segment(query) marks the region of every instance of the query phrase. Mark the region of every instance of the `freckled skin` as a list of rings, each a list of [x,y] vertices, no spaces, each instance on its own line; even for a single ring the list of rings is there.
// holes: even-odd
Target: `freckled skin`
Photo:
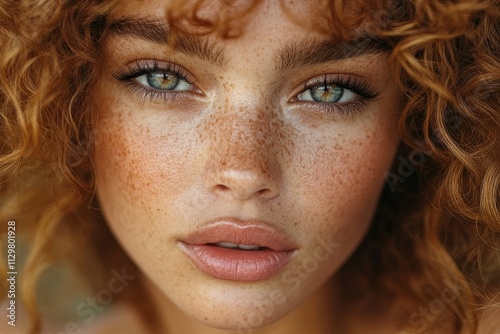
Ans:
[[[249,312],[270,303],[273,292],[281,291],[287,302],[276,303],[254,329],[256,333],[302,333],[308,329],[316,333],[329,333],[336,319],[324,311],[336,309],[335,300],[324,292],[332,289],[335,274],[358,246],[371,222],[384,181],[384,172],[389,169],[399,142],[397,131],[399,93],[389,74],[387,55],[369,55],[336,63],[316,65],[279,74],[274,70],[278,52],[291,41],[328,37],[304,29],[288,19],[274,2],[266,2],[257,10],[240,38],[217,42],[226,49],[228,64],[223,70],[202,60],[181,55],[168,48],[129,38],[116,38],[107,42],[104,57],[106,68],[95,92],[101,110],[98,128],[107,135],[96,147],[94,159],[97,179],[97,194],[106,220],[125,250],[138,265],[149,282],[148,288],[163,316],[163,332],[182,333],[229,333],[255,320],[249,319]],[[176,246],[175,241],[200,227],[205,221],[222,216],[266,220],[285,231],[300,246],[297,256],[279,275],[265,281],[250,283],[239,283],[215,279],[200,272]],[[364,78],[381,93],[377,99],[366,103],[358,113],[344,117],[304,107],[290,101],[294,92],[308,80],[326,73],[353,74]],[[141,58],[171,61],[185,67],[197,80],[194,84],[204,93],[196,97],[194,93],[176,99],[152,101],[127,88],[111,76],[111,72]],[[161,18],[168,1],[130,2],[118,9],[116,15],[131,13]],[[321,240],[335,242],[335,251],[306,275],[303,268],[321,244]]]

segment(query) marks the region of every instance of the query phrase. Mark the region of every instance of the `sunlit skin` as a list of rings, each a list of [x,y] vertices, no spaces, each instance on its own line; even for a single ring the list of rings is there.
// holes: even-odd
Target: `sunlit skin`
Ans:
[[[147,289],[161,315],[162,333],[227,333],[250,329],[257,333],[304,333],[304,328],[315,333],[330,333],[339,323],[334,314],[343,307],[335,302],[335,275],[362,240],[372,220],[384,181],[384,173],[389,170],[399,143],[397,128],[401,98],[389,70],[388,53],[372,53],[345,59],[279,69],[277,62],[285,46],[302,41],[328,41],[330,37],[301,27],[282,12],[277,1],[267,1],[258,8],[238,38],[223,40],[215,36],[208,37],[223,51],[226,62],[221,66],[192,55],[187,55],[168,46],[128,34],[112,34],[106,39],[103,60],[103,72],[95,91],[99,109],[98,134],[94,159],[97,182],[97,195],[107,222],[125,250],[140,268],[148,281]],[[213,278],[198,270],[176,244],[177,240],[217,217],[265,220],[288,235],[298,246],[297,254],[278,275],[263,281],[243,283]],[[114,14],[117,19],[128,17],[164,20],[169,1],[126,1]],[[377,96],[368,98],[326,82],[341,78],[357,81]],[[156,75],[124,79],[122,75],[142,66],[156,69]],[[187,79],[177,86],[164,75],[167,70],[180,70]],[[160,85],[152,95],[151,83]],[[316,85],[311,91],[307,88],[311,81]],[[335,102],[342,91],[342,100]]]

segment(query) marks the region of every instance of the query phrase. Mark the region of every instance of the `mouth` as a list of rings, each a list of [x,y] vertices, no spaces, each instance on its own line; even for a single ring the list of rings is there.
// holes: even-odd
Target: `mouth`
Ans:
[[[255,245],[253,245],[237,244],[228,242],[218,242],[220,243],[212,244],[207,244],[209,245],[227,248],[234,249],[244,250],[257,251],[267,249],[269,248]]]
[[[225,280],[244,282],[251,282],[269,279],[276,275],[286,266],[297,251],[297,247],[284,233],[280,232],[266,224],[259,221],[248,221],[244,222],[230,218],[210,222],[200,229],[178,241],[179,247],[200,271],[212,277]]]

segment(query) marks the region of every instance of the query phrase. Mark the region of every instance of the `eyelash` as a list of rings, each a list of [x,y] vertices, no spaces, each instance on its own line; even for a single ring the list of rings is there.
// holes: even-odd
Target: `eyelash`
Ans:
[[[297,94],[295,96],[294,101],[312,108],[317,109],[328,114],[337,114],[341,116],[349,116],[361,111],[366,104],[366,103],[375,99],[380,95],[380,92],[374,89],[365,81],[361,80],[355,76],[338,74],[332,75],[327,74],[320,77],[315,78],[304,83],[302,90]],[[332,103],[323,102],[301,101],[297,99],[298,95],[310,89],[328,85],[337,86],[350,91],[360,96],[355,101],[351,102],[340,103],[336,102]]]
[[[371,101],[378,97],[380,93],[369,86],[367,82],[361,80],[355,76],[338,74],[332,75],[326,75],[312,79],[305,83],[301,91],[297,93],[292,101],[320,111],[327,114],[335,114],[346,117],[360,112],[367,102]],[[163,64],[156,60],[150,61],[143,60],[137,61],[125,68],[112,73],[114,78],[125,83],[127,87],[139,94],[141,100],[148,98],[152,101],[162,98],[164,102],[174,100],[193,91],[177,91],[157,90],[153,88],[147,88],[133,79],[143,75],[154,72],[162,72],[172,74],[192,85],[196,82],[191,78],[187,71],[178,65],[168,62]],[[350,91],[359,96],[355,101],[349,102],[324,102],[304,101],[298,100],[298,96],[308,90],[328,85],[337,86]]]
[[[124,69],[120,69],[112,73],[112,76],[116,79],[125,83],[127,87],[140,94],[140,99],[142,100],[149,97],[151,101],[158,99],[163,99],[164,101],[173,100],[183,96],[192,91],[157,90],[152,87],[145,87],[133,79],[135,79],[143,75],[155,72],[168,73],[178,77],[178,78],[187,82],[188,84],[192,85],[196,82],[189,75],[187,71],[180,66],[169,62],[163,64],[156,60],[150,61],[143,60],[135,62]]]

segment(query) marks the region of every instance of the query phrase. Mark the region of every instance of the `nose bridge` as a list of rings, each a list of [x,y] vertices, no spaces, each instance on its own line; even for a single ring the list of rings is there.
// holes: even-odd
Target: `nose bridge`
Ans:
[[[206,132],[209,136],[209,150],[205,168],[205,172],[207,185],[212,192],[223,192],[240,199],[245,199],[255,195],[269,197],[273,197],[277,194],[279,186],[280,172],[275,153],[275,143],[273,138],[271,122],[272,115],[266,110],[258,110],[247,107],[227,107],[212,115]]]
[[[210,132],[214,138],[213,142],[219,144],[214,148],[219,150],[219,157],[225,160],[229,163],[233,164],[233,168],[239,169],[250,168],[257,163],[262,163],[265,158],[268,150],[272,149],[272,140],[270,130],[269,122],[262,113],[251,112],[246,108],[231,112],[227,111],[221,119],[221,122],[218,127],[218,131]]]

